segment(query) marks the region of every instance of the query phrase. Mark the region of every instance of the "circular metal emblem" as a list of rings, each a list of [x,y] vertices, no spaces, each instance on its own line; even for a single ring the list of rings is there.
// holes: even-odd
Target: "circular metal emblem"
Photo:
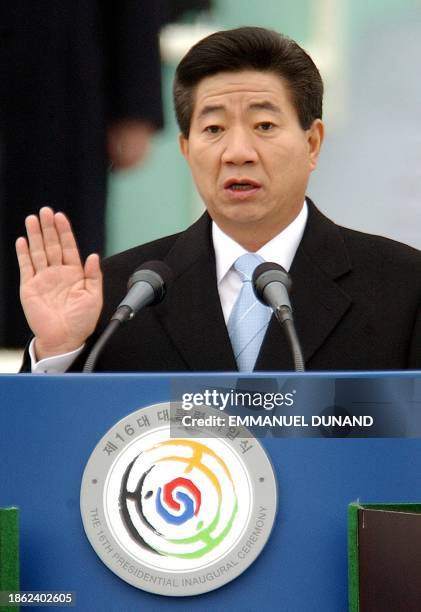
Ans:
[[[194,595],[216,589],[238,576],[256,559],[269,537],[276,514],[277,496],[275,477],[269,460],[261,445],[245,428],[239,427],[235,436],[217,437],[215,432],[201,430],[199,438],[186,437],[186,431],[180,421],[170,421],[170,403],[164,403],[143,408],[129,415],[114,425],[97,444],[85,468],[81,490],[81,511],[83,523],[88,539],[101,560],[119,577],[138,588],[155,593],[174,596]],[[220,414],[217,410],[206,408],[207,414]]]

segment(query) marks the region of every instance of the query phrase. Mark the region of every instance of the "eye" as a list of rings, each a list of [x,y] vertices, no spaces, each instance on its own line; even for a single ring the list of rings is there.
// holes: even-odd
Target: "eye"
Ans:
[[[257,125],[257,128],[261,131],[266,131],[264,132],[270,131],[276,126],[271,122],[269,122],[265,121],[267,122],[262,122]]]
[[[210,125],[205,128],[204,131],[205,132],[209,134],[218,134],[222,132],[223,128],[217,125]]]

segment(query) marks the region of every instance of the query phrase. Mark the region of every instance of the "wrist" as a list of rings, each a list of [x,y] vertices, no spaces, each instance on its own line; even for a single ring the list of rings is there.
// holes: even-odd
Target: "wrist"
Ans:
[[[46,343],[39,339],[40,338],[35,337],[34,342],[34,348],[35,356],[37,361],[48,358],[62,355],[73,352],[81,348],[84,344],[84,340],[69,341],[64,343],[51,345],[53,344]]]

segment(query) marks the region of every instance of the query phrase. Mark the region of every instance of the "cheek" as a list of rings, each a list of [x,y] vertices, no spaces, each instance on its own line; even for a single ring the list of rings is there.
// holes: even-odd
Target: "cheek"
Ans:
[[[211,166],[206,155],[202,155],[197,152],[194,159],[194,163],[189,164],[191,173],[198,192],[202,198],[207,202],[213,197],[213,193],[216,182]]]
[[[287,166],[295,165],[297,160],[303,160],[307,153],[308,156],[307,148],[303,142],[292,135],[287,135],[285,134],[282,139],[269,143],[268,142],[264,152],[264,156],[267,162],[274,164],[277,163],[280,168]]]
[[[219,168],[218,159],[214,152],[210,152],[207,148],[201,147],[194,151],[193,154],[190,158],[190,168],[194,177],[203,183],[206,184],[215,182]]]
[[[292,179],[307,175],[310,171],[310,156],[307,147],[300,143],[295,143],[290,149],[285,159],[285,169],[291,177]]]

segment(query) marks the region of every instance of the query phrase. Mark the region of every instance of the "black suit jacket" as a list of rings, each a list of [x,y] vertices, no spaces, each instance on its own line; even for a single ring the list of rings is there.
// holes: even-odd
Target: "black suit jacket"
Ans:
[[[290,271],[293,283],[291,297],[296,325],[308,370],[380,370],[421,368],[421,253],[409,247],[390,240],[343,228],[326,219],[308,199],[309,213],[307,225]],[[134,270],[144,262],[154,259],[164,260],[172,268],[175,277],[162,304],[142,310],[134,320],[124,325],[110,341],[97,363],[96,371],[233,371],[237,369],[223,316],[217,289],[214,252],[211,237],[209,216],[205,213],[197,222],[182,233],[161,239],[114,256],[104,261],[105,305],[96,332],[89,342],[88,349],[109,320],[115,308],[125,294],[127,280]],[[272,316],[255,368],[260,371],[293,370],[292,358],[283,333]],[[74,369],[80,369],[87,352],[75,364]]]

